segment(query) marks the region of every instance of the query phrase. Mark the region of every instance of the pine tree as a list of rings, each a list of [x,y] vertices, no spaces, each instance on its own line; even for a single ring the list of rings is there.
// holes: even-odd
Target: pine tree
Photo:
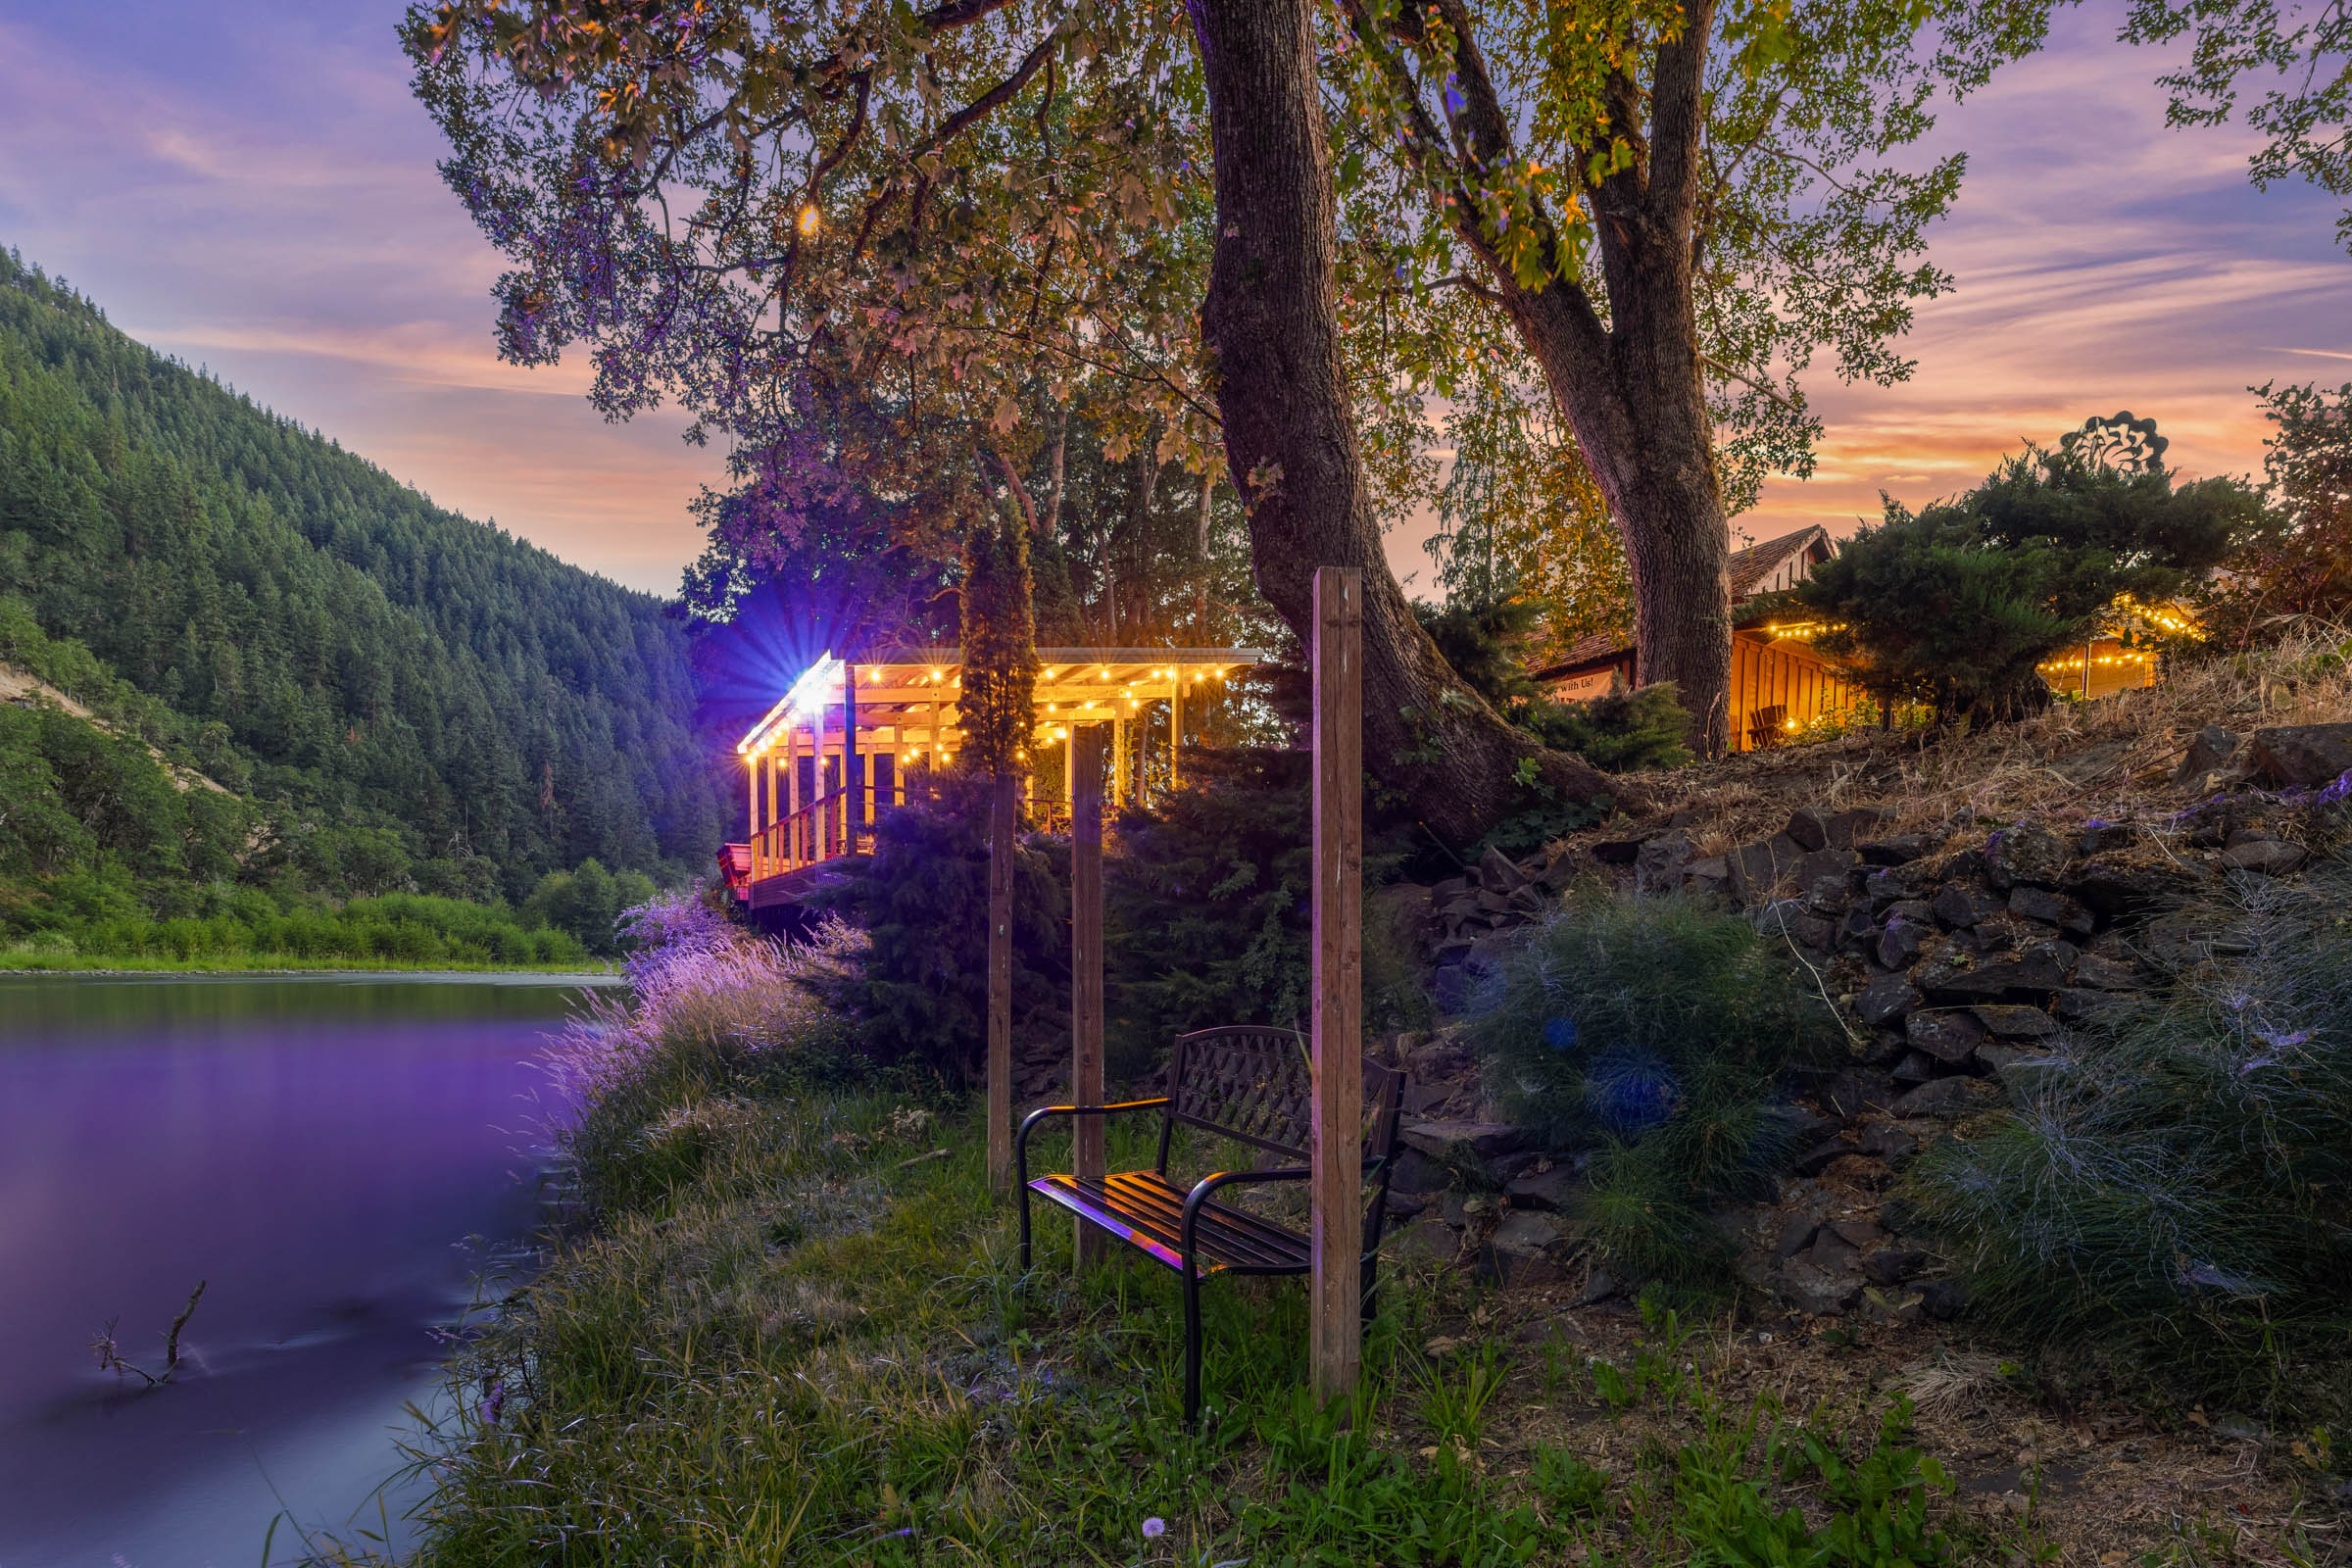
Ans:
[[[963,665],[960,710],[964,766],[976,774],[995,777],[1021,772],[1027,741],[1034,724],[1034,688],[1037,660],[1027,526],[1007,508],[989,508],[966,536],[961,599]]]

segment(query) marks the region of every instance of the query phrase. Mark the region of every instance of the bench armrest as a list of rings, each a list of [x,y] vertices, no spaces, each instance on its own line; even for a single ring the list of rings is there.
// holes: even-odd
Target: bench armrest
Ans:
[[[1027,1184],[1026,1142],[1032,1130],[1043,1120],[1058,1116],[1104,1115],[1164,1106],[1170,1103],[1170,1096],[1090,1106],[1069,1104],[1039,1107],[1023,1118],[1016,1135],[1015,1148],[1018,1186],[1025,1188]]]
[[[1184,1204],[1180,1226],[1180,1250],[1188,1260],[1193,1252],[1199,1213],[1216,1190],[1227,1185],[1247,1183],[1307,1180],[1313,1173],[1302,1166],[1271,1169],[1218,1172],[1202,1179],[1190,1190]]]
[[[1309,1179],[1314,1172],[1304,1167],[1285,1167],[1272,1169],[1219,1172],[1204,1178],[1191,1189],[1185,1201],[1180,1227],[1180,1250],[1188,1258],[1192,1252],[1199,1212],[1217,1189],[1227,1185],[1257,1182],[1297,1181]],[[1385,1156],[1370,1156],[1363,1159],[1363,1174],[1369,1176],[1385,1164]]]

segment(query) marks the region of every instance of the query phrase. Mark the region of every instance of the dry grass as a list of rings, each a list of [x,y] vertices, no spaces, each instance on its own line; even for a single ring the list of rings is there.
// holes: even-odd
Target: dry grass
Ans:
[[[2099,1568],[2122,1564],[2338,1564],[2352,1560],[2343,1514],[2322,1496],[2328,1479],[2288,1452],[2295,1434],[2242,1435],[2227,1420],[2122,1404],[2064,1408],[2014,1364],[1985,1353],[1946,1326],[1768,1318],[1699,1330],[1676,1350],[1727,1407],[1739,1409],[1761,1397],[1823,1428],[1860,1430],[1899,1393],[1914,1401],[1916,1442],[1947,1467],[1959,1483],[1957,1501],[1992,1538],[2010,1543],[2009,1560]],[[1594,1399],[1578,1370],[1596,1358],[1629,1367],[1658,1337],[1622,1303],[1579,1311],[1561,1309],[1564,1291],[1507,1292],[1484,1301],[1470,1334],[1505,1336],[1543,1351],[1522,1361],[1514,1397],[1496,1401],[1489,1462],[1512,1471],[1541,1444],[1565,1444],[1601,1468],[1624,1472],[1642,1453],[1689,1440],[1690,1406],[1648,1401],[1619,1412]]]
[[[2182,801],[2171,774],[2197,729],[2218,722],[2242,735],[2257,726],[2352,722],[2352,629],[2304,621],[2268,648],[2190,662],[2161,684],[2085,704],[2060,703],[2030,720],[1970,734],[1860,731],[1817,743],[1735,756],[1696,767],[1635,776],[1655,805],[1643,827],[1682,811],[1703,856],[1776,833],[1797,805],[1833,810],[1867,805],[1892,805],[1900,813],[1890,830],[1943,835],[1958,820],[2004,822],[2028,818],[2127,820],[2171,813]],[[1625,836],[1623,822],[1583,835],[1596,840]]]

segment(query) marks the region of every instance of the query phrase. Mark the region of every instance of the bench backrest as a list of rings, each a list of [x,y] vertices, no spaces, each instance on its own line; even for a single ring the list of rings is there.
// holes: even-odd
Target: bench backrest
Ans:
[[[1226,1026],[1193,1032],[1177,1038],[1170,1067],[1169,1102],[1161,1142],[1161,1166],[1166,1163],[1169,1129],[1178,1121],[1303,1161],[1308,1158],[1311,1136],[1311,1075],[1306,1038],[1295,1031],[1263,1026]],[[1403,1072],[1369,1060],[1364,1065],[1364,1155],[1386,1159],[1395,1151]]]

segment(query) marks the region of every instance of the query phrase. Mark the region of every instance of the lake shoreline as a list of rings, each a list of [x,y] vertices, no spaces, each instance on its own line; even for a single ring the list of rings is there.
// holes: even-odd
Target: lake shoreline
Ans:
[[[35,955],[0,954],[0,976],[36,975],[88,978],[134,978],[158,976],[202,976],[351,978],[378,975],[408,979],[430,978],[467,979],[508,976],[597,985],[619,984],[623,978],[617,965],[587,970],[576,965],[406,964],[382,961],[285,963],[120,957],[91,960]]]

